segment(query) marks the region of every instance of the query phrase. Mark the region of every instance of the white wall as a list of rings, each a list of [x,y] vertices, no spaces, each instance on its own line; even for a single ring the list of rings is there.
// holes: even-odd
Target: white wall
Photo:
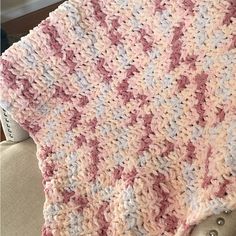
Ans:
[[[61,0],[1,0],[1,21],[2,23],[21,16],[40,9],[47,6],[51,5],[60,1]]]

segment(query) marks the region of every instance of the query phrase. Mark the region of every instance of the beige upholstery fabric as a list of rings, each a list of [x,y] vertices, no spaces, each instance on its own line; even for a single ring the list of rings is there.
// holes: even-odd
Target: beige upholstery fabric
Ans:
[[[44,196],[41,175],[39,170],[35,153],[36,151],[36,146],[31,138],[19,143],[14,143],[10,141],[5,141],[0,143],[1,159],[1,236],[40,236],[41,232],[41,227],[43,223],[43,217],[42,213],[44,198]]]
[[[6,111],[0,107],[0,115],[1,123],[6,139],[7,140],[11,141],[18,142],[22,141],[28,138],[29,138],[29,134],[13,119],[12,119],[11,115],[9,115],[7,111]]]
[[[229,211],[225,211],[220,214],[216,215],[212,215],[195,227],[191,235],[192,236],[236,236],[236,211],[231,212]]]

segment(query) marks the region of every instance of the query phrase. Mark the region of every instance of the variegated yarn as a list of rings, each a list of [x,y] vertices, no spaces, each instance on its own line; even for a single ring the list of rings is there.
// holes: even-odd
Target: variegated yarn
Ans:
[[[236,209],[236,115],[236,30],[236,0],[71,0],[63,3],[27,35],[8,49],[1,57],[1,106],[9,112],[30,134],[37,145],[37,156],[42,174],[45,194],[44,215],[45,221],[42,231],[43,236],[77,236],[81,235],[100,236],[123,236],[135,235],[153,236],[188,235],[192,227],[208,216],[226,209]]]

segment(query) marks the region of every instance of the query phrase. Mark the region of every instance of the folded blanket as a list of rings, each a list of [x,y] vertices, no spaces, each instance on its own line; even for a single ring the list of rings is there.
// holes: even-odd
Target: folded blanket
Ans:
[[[62,235],[86,235],[97,236],[143,235],[151,236],[188,235],[192,227],[208,216],[224,210],[236,208],[236,134],[235,130],[236,92],[236,37],[235,0],[213,0],[130,0],[71,0],[63,3],[27,35],[4,52],[1,58],[1,104],[23,128],[27,130],[37,145],[37,156],[42,174],[45,194],[44,215],[45,222],[41,232],[43,236]]]

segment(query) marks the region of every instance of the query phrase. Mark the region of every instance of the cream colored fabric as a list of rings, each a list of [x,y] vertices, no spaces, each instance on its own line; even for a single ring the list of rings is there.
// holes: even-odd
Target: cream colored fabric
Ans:
[[[7,111],[6,111],[0,107],[0,116],[1,122],[6,139],[7,140],[15,142],[19,142],[29,138],[29,134],[14,120],[12,119],[11,115],[9,115]]]
[[[40,236],[41,232],[41,227],[43,223],[43,217],[42,213],[43,209],[44,196],[41,176],[39,170],[35,153],[36,151],[36,147],[32,139],[28,139],[20,143],[16,143],[9,141],[0,142],[1,160],[1,236]]]
[[[208,236],[212,235],[225,236],[236,236],[236,224],[235,226],[236,220],[236,211],[231,212],[229,211],[225,211],[220,214],[216,215],[212,215],[195,227],[191,235],[192,236]]]

